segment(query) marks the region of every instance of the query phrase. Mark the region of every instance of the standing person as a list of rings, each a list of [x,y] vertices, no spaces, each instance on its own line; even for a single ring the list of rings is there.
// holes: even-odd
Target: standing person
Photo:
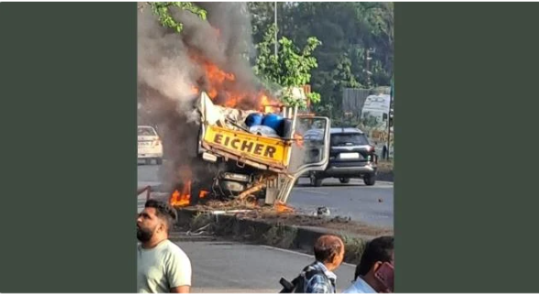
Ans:
[[[375,275],[376,273],[384,263],[394,264],[394,240],[393,236],[383,236],[374,239],[368,243],[359,263],[356,268],[353,285],[346,289],[343,293],[350,293],[354,294],[361,293],[391,293],[392,289],[386,284],[380,281]],[[392,280],[392,271],[390,277]]]
[[[291,293],[322,293],[331,294],[336,293],[336,276],[333,272],[341,265],[344,257],[344,243],[339,237],[332,235],[323,235],[315,243],[314,248],[315,262],[304,268],[298,277],[293,282],[294,288]]]
[[[138,293],[189,293],[191,284],[192,270],[190,260],[180,247],[171,242],[168,238],[169,232],[177,218],[177,212],[165,202],[154,200],[148,200],[143,211],[139,215],[137,221],[137,239],[141,242],[137,247],[137,289]]]

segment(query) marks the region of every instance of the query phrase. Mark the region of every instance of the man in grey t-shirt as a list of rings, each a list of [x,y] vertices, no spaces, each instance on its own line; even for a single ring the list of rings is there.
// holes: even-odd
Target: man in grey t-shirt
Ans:
[[[177,217],[176,211],[171,207],[167,203],[155,200],[148,200],[143,211],[139,215],[137,221],[137,237],[140,243],[137,247],[137,289],[138,293],[189,293],[191,284],[192,270],[190,260],[180,247],[168,240],[169,231]]]

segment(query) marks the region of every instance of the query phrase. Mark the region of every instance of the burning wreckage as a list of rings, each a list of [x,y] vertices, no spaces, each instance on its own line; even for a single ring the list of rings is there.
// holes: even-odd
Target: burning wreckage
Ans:
[[[211,199],[262,202],[267,205],[285,204],[297,177],[309,171],[325,170],[329,159],[329,118],[301,115],[297,109],[284,106],[272,106],[274,96],[268,92],[265,84],[260,83],[245,55],[251,51],[251,23],[246,10],[246,2],[196,3],[208,12],[208,20],[203,20],[186,10],[171,10],[174,18],[183,24],[182,34],[162,26],[147,3],[140,4],[138,23],[138,88],[141,107],[140,119],[157,127],[163,142],[163,164],[159,172],[161,185],[168,190],[167,197],[172,205],[178,207],[194,205]],[[293,93],[302,93],[298,89],[287,89]],[[279,89],[276,84],[271,89]]]
[[[201,92],[195,102],[195,107],[200,119],[198,135],[197,158],[213,168],[208,173],[186,181],[174,189],[169,199],[171,205],[181,207],[197,205],[201,199],[207,200],[211,198],[223,200],[233,200],[243,202],[250,202],[260,205],[284,206],[287,201],[296,180],[306,172],[324,170],[328,164],[329,154],[329,138],[330,122],[328,118],[299,113],[297,107],[290,107],[279,104],[264,104],[263,111],[251,110],[243,110],[216,105],[205,92]]]

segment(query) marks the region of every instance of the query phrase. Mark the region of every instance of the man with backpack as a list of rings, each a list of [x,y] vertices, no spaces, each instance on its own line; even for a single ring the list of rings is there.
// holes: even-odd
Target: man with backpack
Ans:
[[[336,293],[336,276],[333,272],[340,266],[343,261],[345,251],[343,242],[339,237],[332,235],[323,235],[315,243],[314,248],[315,262],[304,268],[298,277],[295,278],[291,283],[283,284],[284,280],[281,280],[281,284],[285,287],[281,293],[321,293],[332,294]]]

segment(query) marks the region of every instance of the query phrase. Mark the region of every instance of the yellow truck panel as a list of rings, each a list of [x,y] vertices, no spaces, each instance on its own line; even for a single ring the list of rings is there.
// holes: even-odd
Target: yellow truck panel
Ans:
[[[289,163],[289,152],[291,148],[290,144],[282,140],[278,139],[261,136],[239,131],[236,131],[212,125],[208,125],[206,129],[203,140],[209,146],[223,151],[241,158],[272,166],[287,167]]]

